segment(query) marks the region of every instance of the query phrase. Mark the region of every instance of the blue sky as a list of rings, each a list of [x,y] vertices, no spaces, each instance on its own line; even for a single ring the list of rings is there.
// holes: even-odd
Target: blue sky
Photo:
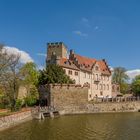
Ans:
[[[15,47],[28,53],[32,58],[38,65],[45,65],[45,57],[38,54],[42,54],[46,53],[46,43],[56,41],[63,41],[67,45],[69,49],[74,49],[76,53],[86,56],[101,59],[105,58],[109,64],[113,67],[122,66],[129,70],[140,70],[140,7],[140,0],[0,0],[0,42],[5,44],[8,46]]]

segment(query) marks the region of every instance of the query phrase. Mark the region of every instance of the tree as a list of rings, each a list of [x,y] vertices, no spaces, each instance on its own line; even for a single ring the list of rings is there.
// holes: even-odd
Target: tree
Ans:
[[[21,83],[25,86],[27,90],[27,94],[25,98],[25,104],[28,105],[32,105],[37,101],[38,97],[39,94],[38,94],[36,86],[38,82],[38,72],[36,66],[36,64],[32,62],[29,62],[24,65],[23,66],[20,70],[20,73],[19,71],[21,78]]]
[[[126,93],[128,89],[128,86],[127,81],[129,78],[127,74],[126,73],[126,69],[122,67],[116,67],[115,69],[114,67],[113,77],[112,75],[112,80],[114,83],[118,83],[120,86],[120,90],[122,93]]]
[[[38,82],[39,85],[49,84],[53,83],[51,84],[57,83],[61,84],[65,83],[70,84],[74,83],[74,81],[70,79],[70,77],[66,75],[64,70],[63,69],[63,68],[58,65],[54,64],[49,64],[46,69],[47,70],[44,70],[40,71]]]
[[[134,80],[132,82],[131,86],[132,92],[139,96],[140,96],[140,75],[139,75],[137,76],[136,76]]]
[[[24,65],[23,66],[20,70],[20,74],[22,79],[22,83],[24,83],[26,85],[36,85],[38,82],[38,72],[36,66],[36,64],[32,62],[29,62]]]
[[[20,54],[8,54],[6,48],[5,50],[4,45],[0,45],[0,84],[3,88],[4,89],[5,97],[9,99],[6,99],[10,101],[10,105],[12,110],[15,109],[16,100],[18,92],[19,82],[19,76],[18,71],[21,65],[20,60]]]

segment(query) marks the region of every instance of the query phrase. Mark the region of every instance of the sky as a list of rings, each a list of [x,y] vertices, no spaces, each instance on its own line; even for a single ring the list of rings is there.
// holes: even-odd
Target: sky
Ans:
[[[140,0],[0,0],[0,43],[4,43],[8,50],[12,51],[21,52],[24,60],[24,62],[30,61],[34,61],[40,68],[45,65],[45,59],[47,47],[47,42],[64,42],[68,48],[68,49],[72,49],[78,54],[98,59],[105,59],[111,67],[117,67],[119,66],[124,67],[128,70],[128,74],[133,78],[136,74],[140,74],[140,7]]]

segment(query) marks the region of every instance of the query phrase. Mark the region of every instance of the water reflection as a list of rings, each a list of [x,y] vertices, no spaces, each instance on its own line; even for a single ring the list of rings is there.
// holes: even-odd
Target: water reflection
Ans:
[[[7,130],[3,132],[0,132],[0,140],[139,140],[140,138],[140,113],[119,113],[115,114],[111,113],[113,114],[98,114],[82,115],[64,116],[60,116],[62,117],[52,119],[48,118],[42,121],[35,120],[27,122],[23,124]]]

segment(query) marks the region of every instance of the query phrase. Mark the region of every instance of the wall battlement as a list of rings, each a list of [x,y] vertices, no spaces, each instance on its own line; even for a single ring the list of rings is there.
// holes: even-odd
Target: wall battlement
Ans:
[[[64,44],[63,42],[56,42],[54,43],[47,43],[47,61],[51,60],[52,55],[56,55],[58,57],[62,58],[66,58],[67,56],[67,48]]]

